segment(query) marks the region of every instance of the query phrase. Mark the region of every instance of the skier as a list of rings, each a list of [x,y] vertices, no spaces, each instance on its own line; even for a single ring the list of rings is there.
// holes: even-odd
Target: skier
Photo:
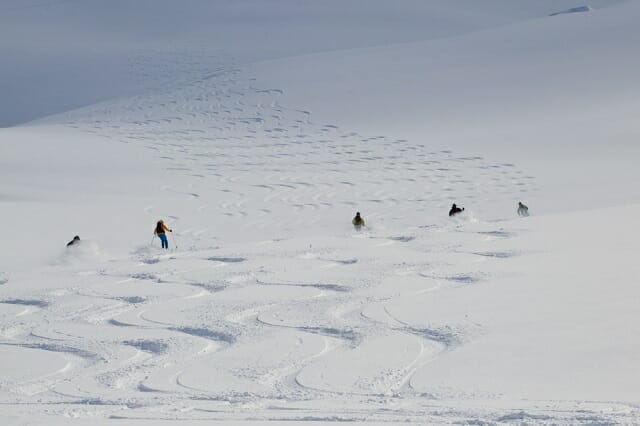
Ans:
[[[518,202],[518,211],[517,209],[518,216],[523,217],[527,217],[529,216],[528,207],[521,202]]]
[[[168,249],[168,241],[165,232],[167,231],[172,233],[172,229],[169,228],[165,225],[163,220],[162,219],[157,222],[157,223],[156,227],[154,231],[154,235],[157,235],[161,241],[162,247],[162,248],[167,249]]]
[[[451,208],[449,212],[449,216],[452,217],[455,215],[464,211],[464,208],[461,208],[457,207],[455,203],[454,203]]]
[[[68,242],[66,246],[68,247],[76,245],[79,245],[80,241],[80,237],[76,235],[70,242]]]
[[[357,212],[355,217],[352,219],[352,223],[356,230],[360,230],[364,225],[365,227],[365,222],[363,218],[361,217],[360,212]]]

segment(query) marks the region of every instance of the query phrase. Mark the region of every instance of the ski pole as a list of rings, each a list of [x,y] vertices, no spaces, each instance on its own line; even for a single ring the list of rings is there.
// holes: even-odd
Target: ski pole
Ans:
[[[152,245],[154,240],[156,236],[154,235],[153,234],[152,239],[149,245],[151,246]]]
[[[176,237],[174,233],[173,237],[174,243],[175,248],[178,249],[178,242]]]

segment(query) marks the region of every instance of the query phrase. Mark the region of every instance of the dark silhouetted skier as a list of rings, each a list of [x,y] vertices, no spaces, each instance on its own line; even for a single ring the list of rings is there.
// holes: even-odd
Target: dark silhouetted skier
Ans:
[[[81,244],[80,243],[80,237],[76,235],[70,242],[68,242],[66,246],[68,247]]]
[[[464,208],[461,208],[457,207],[455,203],[454,203],[451,208],[449,212],[449,216],[451,217],[464,211]]]
[[[365,222],[363,218],[361,217],[360,212],[357,212],[355,217],[352,219],[352,223],[356,230],[360,230],[361,228],[365,226]]]
[[[518,202],[518,208],[517,212],[520,217],[528,217],[529,215],[528,206],[524,205],[522,202]]]

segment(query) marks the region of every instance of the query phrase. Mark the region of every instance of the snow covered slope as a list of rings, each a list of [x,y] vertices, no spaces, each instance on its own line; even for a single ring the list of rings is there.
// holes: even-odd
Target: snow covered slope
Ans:
[[[638,244],[634,231],[640,211],[637,137],[638,3],[593,2],[593,12],[547,16],[577,5],[567,1],[509,1],[347,2],[183,2],[4,2],[1,27],[3,56],[13,59],[0,72],[10,77],[12,92],[27,101],[21,110],[8,96],[2,99],[4,124],[38,118],[27,125],[0,130],[0,207],[3,229],[0,259],[0,393],[2,424],[62,424],[73,418],[96,424],[224,423],[333,422],[448,424],[632,424],[640,422],[638,378]],[[160,217],[172,228],[169,251],[161,251],[151,231]],[[356,209],[362,212],[368,226],[356,233],[349,222]],[[529,203],[532,218],[515,218],[519,200]],[[452,219],[446,213],[454,201],[466,210]],[[66,249],[64,244],[78,233],[82,244]],[[51,71],[52,81],[37,73]]]
[[[511,0],[488,0],[481,2],[470,0],[403,0],[401,4],[384,0],[268,0],[211,1],[197,0],[180,1],[172,0],[94,0],[90,1],[46,0],[3,0],[0,4],[0,93],[0,127],[13,125],[108,99],[137,94],[188,79],[223,62],[234,61],[242,64],[259,59],[269,59],[309,53],[446,37],[545,15],[574,5],[572,0],[527,1],[516,5]],[[595,0],[591,5],[598,7],[618,3],[620,0]]]
[[[640,156],[640,127],[634,118],[639,107],[640,89],[637,77],[640,59],[636,52],[640,37],[635,25],[640,17],[640,4],[632,2],[591,13],[547,17],[493,30],[439,40],[403,45],[315,55],[257,64],[248,73],[259,77],[259,82],[276,87],[287,87],[286,101],[313,111],[318,120],[331,120],[335,125],[366,129],[375,134],[391,134],[400,138],[418,141],[442,149],[460,149],[472,154],[491,155],[493,159],[517,163],[543,180],[543,196],[535,200],[542,211],[561,211],[640,201],[640,191],[637,183],[640,179],[636,161]],[[342,96],[348,96],[348,102],[341,101]],[[581,190],[585,184],[590,191]]]

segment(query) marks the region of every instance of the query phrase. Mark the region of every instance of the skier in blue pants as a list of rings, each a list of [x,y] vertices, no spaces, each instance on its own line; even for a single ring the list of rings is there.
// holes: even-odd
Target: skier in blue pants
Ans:
[[[161,241],[162,247],[164,249],[168,249],[168,242],[166,234],[166,231],[171,232],[173,231],[164,224],[163,220],[159,220],[154,231],[154,235],[157,235]]]

